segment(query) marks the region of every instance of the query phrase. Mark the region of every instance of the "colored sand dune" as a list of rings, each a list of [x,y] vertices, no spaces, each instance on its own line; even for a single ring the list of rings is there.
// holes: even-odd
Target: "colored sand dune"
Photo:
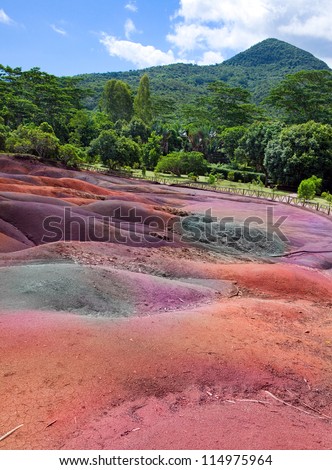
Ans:
[[[332,344],[332,254],[331,219],[315,213],[281,204],[178,187],[170,187],[86,172],[75,172],[45,165],[35,161],[2,155],[0,159],[0,391],[3,403],[0,412],[0,436],[21,423],[25,426],[0,443],[0,449],[256,449],[329,449],[332,444],[331,352]]]

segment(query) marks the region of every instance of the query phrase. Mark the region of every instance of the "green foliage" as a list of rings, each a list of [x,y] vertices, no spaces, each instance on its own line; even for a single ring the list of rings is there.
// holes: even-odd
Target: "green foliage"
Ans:
[[[308,179],[302,180],[298,188],[298,196],[300,199],[307,200],[313,199],[315,197],[316,189],[315,183],[312,179]]]
[[[131,166],[140,160],[140,148],[137,143],[123,136],[119,136],[114,130],[105,130],[95,139],[91,143],[88,154],[93,157],[99,156],[103,163],[111,168],[127,166],[125,165]]]
[[[206,158],[209,158],[218,149],[220,141],[220,137],[216,133],[210,125],[206,125],[202,124],[201,126],[192,125],[188,124],[186,128],[180,131],[182,139],[182,146],[185,150],[190,152],[194,151],[203,153]]]
[[[135,116],[147,124],[150,124],[152,120],[152,102],[151,98],[149,78],[147,74],[144,74],[140,80],[138,90],[134,100],[134,110]]]
[[[239,142],[239,145],[236,153],[237,157],[241,151],[241,160],[246,161],[249,165],[254,167],[258,172],[262,172],[267,176],[267,170],[264,164],[265,155],[265,151],[268,144],[272,139],[279,135],[283,125],[279,121],[273,122],[266,122],[260,121],[254,123],[248,128]]]
[[[157,135],[155,131],[153,131],[146,144],[143,145],[142,150],[142,164],[145,168],[149,170],[153,170],[156,166],[160,157],[161,157],[162,151],[161,147],[162,137]]]
[[[208,167],[207,161],[204,158],[203,154],[199,152],[174,152],[172,153],[161,157],[155,169],[156,173],[171,173],[177,176],[181,176],[181,174],[186,174],[193,173],[196,175],[204,175]]]
[[[254,103],[259,104],[269,94],[270,90],[288,75],[303,70],[329,70],[328,66],[309,53],[277,39],[268,39],[226,61],[221,64],[206,66],[200,66],[192,64],[174,64],[148,68],[142,72],[148,74],[152,93],[154,113],[160,120],[168,123],[180,117],[188,120],[182,111],[184,105],[194,104],[200,96],[205,98],[208,94],[207,85],[220,79],[233,87],[242,87],[252,93]],[[130,85],[133,90],[137,90],[142,73],[141,69],[132,71],[81,75],[83,85],[93,90],[94,96],[88,99],[89,109],[94,109],[97,105],[105,83],[111,79],[123,80]],[[190,109],[195,113],[196,105]]]
[[[63,140],[68,137],[68,132],[67,125],[72,113],[74,109],[80,108],[82,99],[86,96],[87,92],[78,86],[80,81],[76,78],[59,78],[41,71],[37,67],[24,72],[19,68],[12,69],[0,65],[0,115],[11,129],[14,129],[21,124],[33,123],[38,125],[45,121],[50,124],[59,138]]]
[[[43,132],[50,134],[54,134],[54,130],[51,125],[47,122],[43,122],[39,125],[39,129]]]
[[[150,127],[145,124],[141,119],[137,118],[133,118],[130,122],[129,124],[125,125],[122,129],[122,133],[127,137],[129,137],[139,143],[146,143],[148,140],[151,133],[151,131]]]
[[[59,152],[60,144],[59,140],[48,126],[46,133],[43,129],[46,127],[44,123],[39,127],[32,124],[19,126],[18,129],[10,133],[6,141],[6,150],[10,152],[19,153],[28,153],[36,155],[42,158],[53,159],[57,158]]]
[[[263,182],[260,177],[259,175],[257,179],[253,179],[251,182],[253,185],[258,187],[263,188],[265,186]]]
[[[327,70],[321,70],[317,71],[301,71],[288,76],[272,90],[266,102],[278,109],[282,110],[286,122],[291,123],[303,123],[311,120],[324,123],[330,123],[332,116],[332,72]]]
[[[280,67],[299,66],[302,70],[319,69],[328,69],[327,65],[309,53],[292,45],[274,38],[269,38],[253,46],[247,50],[238,54],[234,57],[224,62],[225,65],[252,67],[269,66],[267,65],[275,64]]]
[[[232,182],[233,181],[235,180],[235,175],[234,171],[229,171],[227,175],[227,180]]]
[[[191,172],[187,175],[189,180],[193,182],[197,182],[198,180],[198,176],[193,172]]]
[[[4,121],[0,116],[0,150],[5,150],[6,146],[6,140],[8,136],[9,130],[9,128],[8,127],[4,125]]]
[[[325,186],[329,186],[332,182],[332,126],[326,124],[322,124],[311,121],[308,123],[290,126],[283,129],[280,134],[270,141],[266,147],[264,164],[270,176],[274,182],[297,187],[301,181],[308,178],[314,174],[319,178],[322,178]]]
[[[208,168],[208,164],[202,153],[192,151],[194,152],[180,152],[183,168],[183,173],[186,174],[193,172],[198,175],[204,175]]]
[[[121,136],[118,140],[116,144],[117,159],[115,161],[117,163],[121,166],[126,165],[132,167],[136,163],[140,163],[141,150],[138,144],[130,139],[123,136]],[[114,158],[113,160],[112,165],[114,162]]]
[[[309,180],[313,182],[315,186],[315,194],[318,195],[321,193],[322,183],[322,178],[318,178],[318,177],[314,175],[310,177]]]
[[[253,180],[258,181],[266,182],[266,178],[264,174],[246,170],[242,169],[235,170],[226,165],[214,164],[209,164],[210,172],[218,178],[224,179],[228,179],[229,172],[230,174],[231,181],[239,182],[248,183],[252,182]]]
[[[98,134],[96,137],[98,136],[101,131],[113,129],[114,125],[114,124],[106,113],[100,111],[96,111],[92,113],[91,113],[93,124],[93,128],[97,130]]]
[[[173,152],[173,153],[161,157],[158,163],[155,168],[155,172],[158,173],[169,173],[173,174],[177,176],[181,176],[183,168],[180,153]]]
[[[98,136],[102,129],[98,124],[98,118],[100,119],[100,112],[99,116],[88,111],[79,109],[74,112],[70,120],[68,127],[70,131],[69,141],[73,144],[82,147],[88,147],[91,141]]]
[[[329,191],[326,192],[324,192],[321,194],[321,198],[322,196],[330,205],[332,202],[332,193],[331,195]]]
[[[208,183],[211,185],[215,185],[216,181],[216,176],[212,174],[211,173],[208,177]]]
[[[45,73],[36,68],[23,72],[20,68],[0,67],[0,148],[18,152],[27,152],[47,158],[58,158],[70,165],[83,159],[101,160],[111,166],[140,166],[150,170],[163,165],[175,174],[206,174],[206,160],[224,164],[209,167],[211,174],[225,178],[229,175],[236,181],[269,183],[270,176],[273,182],[297,187],[301,181],[315,174],[325,190],[332,188],[332,128],[329,124],[332,117],[332,73],[324,63],[316,59],[312,55],[281,41],[270,39],[259,44],[223,64],[205,67],[188,64],[175,64],[151,68],[145,71],[134,71],[86,76],[82,79],[64,77],[60,78]],[[289,126],[265,117],[255,104],[260,102],[273,89],[265,105],[266,114],[273,116],[283,113],[287,123],[297,123]],[[82,109],[82,99],[90,109]],[[87,85],[92,87],[91,93],[85,89]],[[301,122],[310,118],[317,121]],[[89,148],[88,157],[83,153]]]
[[[229,161],[235,161],[235,152],[239,145],[241,139],[243,139],[247,132],[247,129],[243,126],[237,126],[235,127],[227,128],[222,131],[220,135],[220,138],[222,142],[222,151]]]
[[[259,117],[260,113],[258,109],[254,104],[250,103],[250,92],[240,87],[232,87],[226,83],[219,81],[221,82],[215,82],[209,85],[208,88],[211,93],[208,101],[211,107],[211,118],[214,122],[226,127],[241,126],[249,124]]]
[[[133,115],[133,102],[131,90],[128,84],[120,80],[113,79],[106,82],[101,98],[100,103],[101,110],[105,112],[110,118],[112,122],[116,122],[122,120],[129,122]]]
[[[166,155],[172,152],[181,150],[184,148],[185,142],[186,136],[187,138],[186,132],[179,123],[175,121],[171,124],[161,123],[159,122],[155,123],[153,127],[156,133],[162,137],[161,144],[162,150],[162,154]]]
[[[81,163],[85,161],[87,156],[85,151],[78,147],[72,144],[65,144],[60,146],[59,151],[59,160],[65,163],[67,166],[74,167]]]

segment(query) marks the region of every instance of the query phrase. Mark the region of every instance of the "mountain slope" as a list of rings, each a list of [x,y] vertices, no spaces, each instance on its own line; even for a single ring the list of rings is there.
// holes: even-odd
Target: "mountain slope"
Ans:
[[[251,67],[271,65],[273,64],[283,67],[289,68],[290,66],[295,68],[299,67],[303,70],[318,70],[329,69],[326,63],[318,59],[310,53],[283,41],[273,38],[269,38],[253,46],[247,50],[238,54],[232,58],[222,63],[225,65]]]
[[[239,86],[247,89],[252,93],[254,102],[259,103],[267,96],[271,88],[287,75],[302,70],[314,70],[329,69],[327,64],[305,51],[282,41],[275,39],[268,39],[220,64],[205,66],[201,66],[190,64],[174,64],[124,72],[115,72],[80,75],[82,86],[89,86],[95,94],[87,101],[87,106],[92,110],[97,104],[106,81],[112,79],[118,79],[126,82],[136,91],[140,78],[145,72],[149,75],[152,92],[155,98],[169,103],[176,112],[183,104],[192,102],[199,96],[207,93],[207,85],[213,81],[220,80],[227,82],[232,86]]]

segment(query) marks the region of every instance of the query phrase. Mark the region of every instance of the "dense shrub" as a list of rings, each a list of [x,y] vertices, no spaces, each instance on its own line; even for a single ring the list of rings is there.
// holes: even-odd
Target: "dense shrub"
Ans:
[[[119,136],[114,130],[105,130],[100,133],[99,137],[93,140],[88,151],[89,155],[93,157],[100,157],[103,163],[111,168],[127,166],[132,166],[140,161],[141,151],[139,145],[132,140],[123,136]]]
[[[156,172],[161,173],[171,173],[177,176],[184,174],[194,173],[196,175],[203,175],[207,172],[208,164],[204,157],[202,153],[198,152],[173,152],[169,154],[161,157],[155,169]]]
[[[59,140],[55,135],[51,126],[47,123],[43,123],[38,127],[33,124],[20,126],[14,131],[10,133],[6,141],[6,150],[15,153],[29,153],[46,159],[53,158],[58,158],[60,146]]]
[[[217,165],[210,165],[210,171],[211,173],[224,179],[228,179],[228,176],[230,172],[234,174],[234,178],[233,181],[237,182],[250,183],[254,180],[261,180],[266,185],[266,178],[265,174],[252,171],[239,170],[235,170],[225,165],[221,166]]]
[[[298,188],[298,196],[300,199],[309,200],[314,198],[315,196],[316,190],[314,181],[310,179],[306,179],[302,181],[301,182]]]

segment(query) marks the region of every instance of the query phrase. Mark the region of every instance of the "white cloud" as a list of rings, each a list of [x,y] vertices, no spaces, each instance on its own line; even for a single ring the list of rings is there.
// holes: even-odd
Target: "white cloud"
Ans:
[[[135,0],[130,0],[125,6],[126,9],[132,12],[137,12],[138,10],[138,8],[136,4]]]
[[[309,36],[314,38],[318,38],[327,39],[332,41],[331,17],[326,16],[322,14],[305,19],[301,19],[297,18],[292,19],[290,23],[279,27],[279,31],[283,33],[287,33],[296,36]]]
[[[121,40],[113,36],[103,33],[100,41],[105,47],[111,57],[116,57],[123,59],[132,63],[139,68],[143,68],[161,65],[166,65],[174,63],[196,63],[199,65],[210,65],[223,62],[224,58],[220,53],[212,51],[207,51],[197,60],[190,60],[180,56],[176,56],[172,50],[165,52],[158,49],[151,45],[145,46],[139,43],[126,40]]]
[[[139,32],[136,28],[135,24],[134,23],[131,19],[127,19],[124,26],[125,32],[125,37],[129,40],[132,34],[139,33]]]
[[[310,51],[316,55],[330,57],[332,37],[332,4],[331,0],[268,0],[183,0],[179,0],[179,8],[171,18],[171,29],[166,38],[171,45],[168,51],[161,50],[152,45],[146,46],[129,40],[133,34],[139,32],[132,20],[128,19],[125,24],[125,36],[127,40],[122,40],[110,35],[103,34],[101,41],[111,56],[122,58],[132,63],[139,68],[180,62],[204,65],[219,63],[233,55],[269,37],[274,37],[293,43]],[[126,8],[135,12],[137,8],[134,0],[127,0]],[[330,64],[330,59],[324,59]]]
[[[180,9],[176,15],[184,17],[186,22],[191,22],[191,21],[203,23],[210,22],[215,23],[232,21],[236,20],[242,23],[247,23],[253,25],[253,22],[256,22],[258,18],[265,18],[270,13],[265,0],[250,0],[250,2],[246,0],[224,0],[217,2],[214,0],[180,0]]]
[[[221,63],[224,59],[222,55],[218,52],[210,51],[204,53],[202,58],[196,63],[199,65],[212,65]]]
[[[14,24],[14,22],[6,13],[3,9],[0,9],[0,23],[7,24],[7,25]]]
[[[332,57],[321,57],[321,61],[322,59],[331,69],[332,67]]]
[[[133,63],[138,67],[142,68],[159,65],[165,65],[178,62],[183,62],[183,60],[176,58],[172,50],[164,52],[150,45],[146,46],[141,44],[126,40],[121,40],[107,34],[103,33],[100,42],[104,45],[111,56],[121,58]]]
[[[332,41],[332,0],[291,0],[220,0],[179,0],[179,9],[172,18],[173,22],[173,29],[167,36],[168,41],[172,44],[172,48],[178,49],[182,55],[199,51],[219,53],[221,55],[228,55],[230,51],[237,52],[246,48],[268,37],[277,37],[291,42],[293,38],[297,38],[297,43],[302,39],[308,39],[312,38],[327,41]],[[202,59],[197,61],[204,62],[204,54]]]
[[[52,31],[56,32],[58,34],[65,36],[67,35],[67,32],[62,28],[58,27],[53,24],[49,26],[54,30]]]
[[[167,35],[167,39],[180,50],[182,54],[199,49],[204,50],[210,50],[221,53],[222,49],[241,49],[249,47],[250,45],[258,42],[266,37],[258,32],[244,32],[243,29],[236,25],[235,24],[232,31],[228,25],[217,27],[211,27],[207,25],[197,24],[190,24],[180,23],[175,26],[174,33]]]

